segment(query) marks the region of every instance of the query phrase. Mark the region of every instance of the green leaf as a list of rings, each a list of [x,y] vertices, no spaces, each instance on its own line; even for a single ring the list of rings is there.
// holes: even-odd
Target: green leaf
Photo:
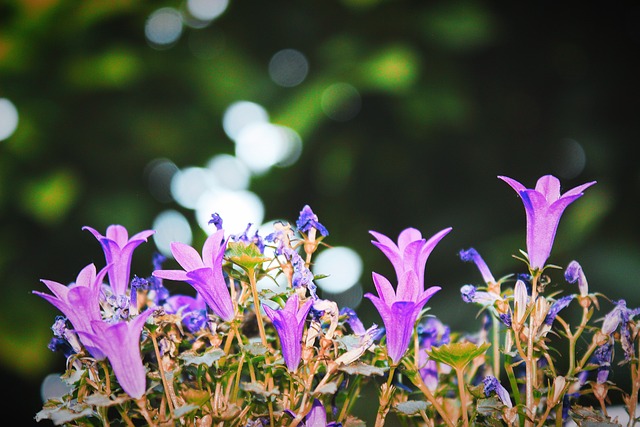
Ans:
[[[190,365],[196,365],[205,364],[210,367],[211,367],[214,362],[218,360],[225,355],[224,351],[218,348],[211,348],[202,354],[198,354],[191,352],[185,352],[180,355],[179,354],[179,358],[185,361],[185,364]]]
[[[427,401],[415,401],[411,400],[396,404],[394,407],[397,411],[405,415],[411,416],[417,414],[421,411],[426,410],[427,406]]]
[[[355,362],[348,365],[341,365],[338,369],[345,372],[350,375],[359,375],[368,376],[376,375],[383,376],[386,369],[377,367],[363,363],[359,362]]]
[[[243,346],[243,350],[253,356],[260,356],[265,354],[270,350],[261,343],[253,342]]]
[[[200,406],[191,404],[187,404],[182,406],[175,409],[174,414],[174,419],[179,419],[185,415],[200,408]]]
[[[486,352],[490,345],[489,343],[485,343],[479,346],[467,341],[467,342],[452,343],[443,345],[439,347],[433,347],[427,351],[429,357],[436,361],[446,364],[457,370],[462,370],[473,360]]]
[[[227,256],[230,261],[246,270],[253,270],[266,260],[264,256],[259,249],[254,243],[247,244],[243,242],[229,242],[227,245]]]

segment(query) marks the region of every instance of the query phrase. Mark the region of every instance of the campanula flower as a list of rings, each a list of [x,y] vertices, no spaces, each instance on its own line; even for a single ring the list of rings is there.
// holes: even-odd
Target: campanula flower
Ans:
[[[195,298],[187,295],[174,295],[169,297],[166,301],[164,305],[165,312],[168,314],[180,314],[182,318],[182,322],[190,332],[194,333],[200,330],[207,323],[206,309],[207,305],[203,298],[198,293]]]
[[[291,279],[293,288],[306,287],[309,291],[313,299],[317,299],[317,295],[316,291],[317,287],[313,282],[314,276],[307,266],[302,258],[297,251],[291,248],[284,248],[283,252],[285,259],[291,263],[293,270]]]
[[[315,399],[310,410],[304,417],[299,425],[303,427],[342,427],[342,423],[336,422],[331,422],[327,423],[327,414],[325,406],[317,399]],[[284,411],[289,415],[295,418],[296,415],[292,411],[288,409]]]
[[[89,264],[80,271],[75,282],[67,286],[51,280],[41,280],[54,295],[33,291],[33,293],[45,299],[63,313],[71,323],[76,332],[92,332],[91,322],[102,319],[100,308],[100,292],[104,277],[111,266],[107,266],[97,273],[94,264]],[[81,336],[80,340],[95,359],[102,360],[105,356],[91,338],[87,336]]]
[[[302,345],[302,338],[305,320],[312,306],[313,300],[309,299],[300,306],[298,294],[293,294],[286,302],[284,308],[278,309],[273,309],[265,304],[263,307],[265,312],[273,324],[279,337],[283,356],[287,368],[292,372],[296,370],[301,359]]]
[[[546,175],[538,179],[535,189],[528,189],[516,180],[503,176],[498,176],[515,190],[521,198],[524,204],[527,221],[527,231],[526,242],[529,264],[532,270],[543,270],[550,255],[559,222],[564,210],[574,201],[583,195],[584,190],[597,182],[593,181],[585,183],[570,190],[561,195],[560,190],[560,181],[552,175]]]
[[[97,343],[108,359],[118,382],[124,391],[133,398],[137,399],[143,396],[146,390],[146,371],[143,364],[140,347],[140,338],[142,330],[147,319],[154,311],[154,309],[148,309],[130,321],[122,321],[112,324],[101,321],[93,321],[91,325],[94,333],[79,333],[85,336],[89,336]]]
[[[192,247],[183,243],[175,242],[171,243],[171,252],[176,260],[184,270],[154,270],[153,276],[168,280],[183,281],[194,287],[214,313],[225,321],[231,321],[235,315],[233,302],[223,274],[222,263],[227,241],[223,241],[224,230],[218,230],[209,236],[203,245],[202,256]]]
[[[442,323],[436,318],[431,317],[420,323],[417,328],[419,340],[419,350],[418,365],[419,373],[424,383],[432,391],[436,390],[438,383],[438,366],[435,360],[429,358],[427,351],[433,347],[437,347],[450,343],[450,328]],[[450,370],[450,366],[442,364],[441,369],[447,374]]]
[[[371,242],[382,251],[392,264],[395,270],[398,282],[399,284],[402,280],[406,271],[411,270],[415,273],[418,279],[419,283],[424,283],[424,273],[427,260],[430,254],[442,238],[450,232],[452,228],[448,227],[435,234],[428,240],[424,239],[420,231],[414,228],[408,228],[402,231],[399,235],[397,244],[388,237],[380,233],[373,231],[369,232],[378,240]]]
[[[398,363],[407,350],[413,331],[414,325],[420,312],[429,299],[442,288],[434,286],[424,290],[424,271],[427,258],[435,246],[452,228],[441,231],[425,242],[418,230],[409,228],[400,233],[399,240],[397,245],[387,237],[379,233],[371,232],[377,240],[373,244],[382,250],[394,266],[398,280],[398,285],[396,291],[387,278],[374,272],[372,275],[378,296],[368,293],[364,296],[370,299],[382,317],[386,332],[387,346],[388,355],[394,364]]]
[[[147,241],[148,237],[154,234],[155,230],[146,230],[136,234],[130,238],[126,229],[121,225],[110,225],[106,231],[106,236],[104,236],[96,230],[88,226],[83,227],[83,230],[87,230],[91,232],[101,244],[104,252],[107,264],[114,264],[108,273],[109,281],[112,291],[116,295],[125,295],[129,285],[130,271],[133,252],[140,244]]]

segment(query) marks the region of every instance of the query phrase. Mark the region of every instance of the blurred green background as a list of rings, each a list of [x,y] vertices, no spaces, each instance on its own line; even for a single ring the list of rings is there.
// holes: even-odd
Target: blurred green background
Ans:
[[[437,246],[427,265],[426,283],[444,288],[431,302],[432,312],[455,329],[468,331],[477,311],[459,300],[460,285],[482,281],[474,266],[459,262],[457,251],[472,246],[479,250],[497,277],[523,269],[511,256],[524,246],[525,216],[520,200],[496,175],[509,175],[531,188],[539,176],[550,173],[560,177],[564,190],[591,180],[599,181],[565,213],[550,262],[563,266],[575,258],[583,265],[591,286],[615,299],[626,298],[630,306],[640,306],[639,144],[640,8],[619,3],[497,2],[477,0],[429,1],[404,0],[261,1],[0,0],[0,367],[5,394],[1,404],[29,424],[40,407],[40,383],[46,374],[64,370],[64,359],[47,349],[56,310],[30,292],[45,289],[40,278],[70,283],[87,263],[105,264],[96,239],[80,228],[87,224],[103,232],[112,223],[124,224],[132,233],[155,227],[162,216],[177,220],[178,229],[167,228],[164,236],[191,239],[197,247],[206,235],[199,223],[211,213],[196,202],[203,192],[230,197],[209,199],[215,209],[225,210],[238,199],[240,219],[254,211],[263,222],[279,219],[294,221],[303,205],[309,204],[330,232],[329,245],[352,248],[362,261],[362,273],[347,300],[355,304],[366,325],[381,321],[369,301],[358,302],[362,292],[372,291],[371,271],[392,275],[391,265],[370,242],[369,229],[394,237],[407,226],[418,227],[426,237],[450,225],[454,230]],[[150,274],[154,240],[136,250],[133,271],[141,277]],[[259,120],[254,132],[234,133],[253,112]],[[260,152],[258,159],[243,156]]]

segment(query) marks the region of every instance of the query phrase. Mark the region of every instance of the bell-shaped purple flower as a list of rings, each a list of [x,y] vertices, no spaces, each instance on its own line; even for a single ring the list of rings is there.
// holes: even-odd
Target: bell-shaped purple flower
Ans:
[[[207,321],[206,303],[199,293],[195,298],[187,295],[175,295],[168,297],[163,306],[167,314],[178,314],[182,317],[182,322],[190,332],[194,333],[200,330],[206,325]]]
[[[394,364],[398,363],[406,351],[413,333],[414,325],[420,312],[429,299],[442,288],[434,286],[424,290],[424,271],[427,258],[437,243],[449,232],[451,228],[444,229],[426,241],[422,237],[419,231],[413,228],[409,228],[400,233],[397,245],[388,237],[376,232],[370,232],[378,240],[371,242],[382,250],[394,266],[398,281],[398,286],[395,290],[388,279],[374,272],[372,276],[378,295],[377,297],[370,293],[365,294],[373,303],[382,317],[386,332],[386,342],[388,355]]]
[[[516,180],[503,176],[498,176],[515,190],[521,198],[524,204],[527,221],[527,234],[526,239],[527,253],[531,270],[542,270],[550,255],[559,222],[562,215],[567,206],[583,195],[584,190],[597,182],[593,181],[585,183],[570,190],[561,195],[560,190],[560,181],[552,175],[546,175],[538,179],[535,189],[528,189]]]
[[[89,336],[99,345],[101,350],[105,353],[111,365],[119,384],[126,393],[133,398],[138,399],[146,393],[146,371],[143,364],[140,347],[140,338],[142,330],[147,319],[155,310],[149,308],[130,321],[122,321],[112,324],[101,321],[92,321],[93,333],[81,333],[81,335]]]
[[[42,281],[54,295],[33,291],[33,293],[42,297],[63,313],[71,323],[76,332],[92,332],[91,322],[102,319],[100,308],[100,290],[105,276],[109,270],[110,265],[97,272],[94,264],[89,264],[80,271],[75,282],[67,286],[51,280],[42,279]],[[89,336],[80,336],[80,340],[89,352],[95,359],[102,360],[106,356]]]
[[[171,243],[171,252],[176,260],[184,270],[154,270],[153,276],[168,280],[183,281],[195,288],[215,314],[226,321],[231,321],[235,315],[233,302],[223,274],[222,263],[226,247],[226,241],[223,241],[224,235],[224,230],[218,230],[209,236],[203,245],[202,256],[192,247],[183,243],[175,242]]]
[[[435,234],[428,240],[424,239],[420,231],[414,228],[408,228],[402,231],[399,235],[397,244],[388,237],[380,233],[373,231],[369,232],[378,240],[371,242],[382,251],[392,264],[395,270],[398,282],[399,284],[404,276],[406,271],[411,270],[415,272],[419,283],[423,284],[425,267],[428,258],[431,253],[440,240],[453,229],[448,227]]]
[[[129,284],[132,256],[135,249],[142,243],[147,241],[148,237],[154,234],[155,230],[146,230],[136,234],[130,238],[126,229],[121,225],[110,225],[106,231],[106,236],[104,236],[96,230],[88,226],[83,227],[83,230],[87,230],[91,232],[102,245],[107,264],[113,264],[113,267],[108,271],[109,283],[113,292],[117,296],[126,294]]]
[[[309,299],[300,306],[299,302],[299,298],[297,294],[293,294],[286,302],[284,307],[276,310],[266,305],[263,306],[265,312],[273,324],[279,337],[281,346],[282,355],[288,369],[292,372],[296,370],[301,359],[302,347],[301,341],[304,329],[304,323],[314,300]]]

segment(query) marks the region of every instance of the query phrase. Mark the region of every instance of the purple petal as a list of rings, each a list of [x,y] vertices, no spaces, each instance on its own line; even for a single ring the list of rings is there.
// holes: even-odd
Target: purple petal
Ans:
[[[551,175],[546,175],[540,178],[539,178],[536,184],[535,191],[536,191],[543,195],[549,204],[553,203],[560,198],[560,184],[559,180],[555,177]]]
[[[373,272],[372,276],[374,284],[380,297],[385,303],[390,305],[392,303],[396,300],[396,293],[391,284],[387,278],[377,273]]]
[[[205,266],[199,254],[195,249],[188,245],[180,242],[174,242],[170,244],[171,251],[176,261],[187,271],[193,270],[201,268]]]

